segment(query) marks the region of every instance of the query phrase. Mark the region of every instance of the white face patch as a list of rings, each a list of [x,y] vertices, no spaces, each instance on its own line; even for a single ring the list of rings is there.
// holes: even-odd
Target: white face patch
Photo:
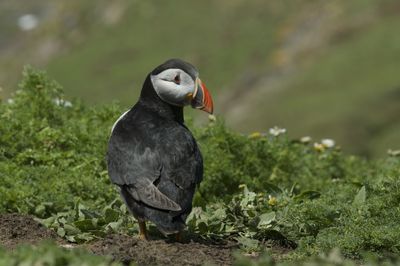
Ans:
[[[156,75],[151,75],[151,80],[154,88],[158,96],[164,101],[170,104],[178,106],[184,106],[190,104],[190,95],[193,95],[195,92],[195,83],[191,76],[184,71],[180,69],[168,69]]]

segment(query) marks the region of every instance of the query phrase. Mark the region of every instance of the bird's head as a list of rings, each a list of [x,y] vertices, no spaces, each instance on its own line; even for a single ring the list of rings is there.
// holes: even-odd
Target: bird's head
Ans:
[[[192,65],[179,59],[170,59],[153,70],[150,75],[151,82],[159,98],[169,104],[182,107],[190,105],[194,108],[202,110],[212,114],[213,112],[213,102],[211,96],[204,83],[199,78],[197,69]]]

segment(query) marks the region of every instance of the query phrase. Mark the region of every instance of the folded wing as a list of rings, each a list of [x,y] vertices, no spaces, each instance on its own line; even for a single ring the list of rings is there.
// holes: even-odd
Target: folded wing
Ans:
[[[129,194],[137,201],[140,201],[154,208],[173,211],[181,211],[181,206],[162,193],[153,183],[160,177],[162,167],[160,159],[157,153],[153,152],[148,148],[142,149],[138,146],[134,147],[129,147],[129,145],[121,145],[120,142],[113,142],[111,138],[107,158],[109,175],[112,182],[120,186],[124,186],[128,187]]]

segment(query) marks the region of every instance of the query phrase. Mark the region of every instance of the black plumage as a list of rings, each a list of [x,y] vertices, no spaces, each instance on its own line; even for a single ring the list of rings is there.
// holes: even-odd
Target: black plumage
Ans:
[[[180,60],[170,60],[156,68],[146,77],[138,102],[118,120],[114,127],[109,141],[107,157],[109,175],[112,182],[118,186],[122,197],[133,215],[141,222],[148,220],[152,221],[160,231],[166,234],[177,233],[184,229],[186,219],[192,208],[192,201],[196,186],[201,182],[203,174],[203,162],[201,153],[195,140],[188,128],[184,125],[183,106],[176,106],[163,101],[156,92],[151,81],[151,76],[170,68],[178,68],[183,70],[195,80],[198,74],[196,69],[191,65]]]

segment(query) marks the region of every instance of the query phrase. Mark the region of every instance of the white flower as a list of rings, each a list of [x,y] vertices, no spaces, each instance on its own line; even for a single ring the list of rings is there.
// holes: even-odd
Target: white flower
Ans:
[[[400,150],[395,150],[389,149],[388,152],[389,155],[394,157],[399,156],[400,156]]]
[[[212,115],[209,115],[208,118],[210,122],[215,122],[217,120],[216,116]]]
[[[305,136],[301,138],[300,141],[300,142],[304,143],[308,143],[311,142],[312,138],[309,136]]]
[[[327,148],[331,148],[335,146],[335,141],[331,139],[322,139],[321,142],[322,145]]]
[[[11,98],[10,97],[7,101],[8,104],[13,104],[14,102],[15,101]]]
[[[69,101],[63,99],[55,98],[54,101],[55,104],[59,106],[68,107],[72,107],[72,103]]]
[[[71,244],[64,244],[60,245],[60,246],[67,249],[71,249],[75,248],[75,246]]]
[[[36,28],[38,24],[38,17],[32,14],[26,14],[18,18],[18,26],[19,26],[21,30],[26,31],[32,30],[32,29]]]
[[[278,136],[282,134],[286,133],[286,129],[277,127],[277,126],[274,127],[269,129],[269,133],[274,136]]]

